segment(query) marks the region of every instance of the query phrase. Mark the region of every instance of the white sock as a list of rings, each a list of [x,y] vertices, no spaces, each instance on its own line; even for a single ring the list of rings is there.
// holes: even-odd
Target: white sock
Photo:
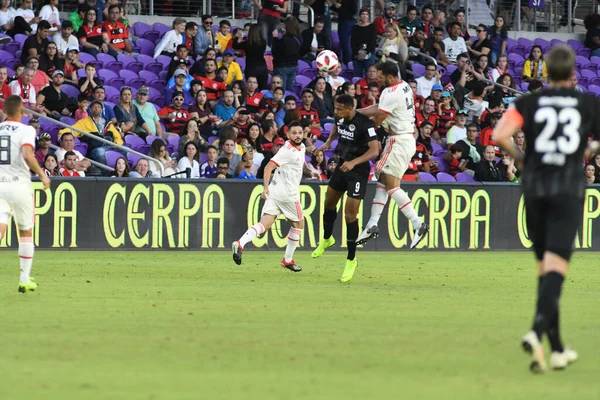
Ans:
[[[240,243],[242,248],[248,243],[254,239],[261,235],[265,232],[265,228],[260,222],[249,228],[239,240]]]
[[[410,199],[404,190],[398,187],[391,190],[388,193],[394,200],[397,204],[404,215],[412,223],[415,230],[417,230],[421,227],[422,223],[413,207]]]
[[[389,197],[384,185],[377,183],[376,190],[372,205],[370,218],[366,226],[367,227],[371,227],[378,224],[379,221],[384,208],[388,201]]]
[[[30,279],[30,274],[32,266],[34,251],[34,245],[31,237],[21,237],[19,244],[18,252],[20,260],[20,282],[28,283]]]
[[[288,263],[292,261],[295,250],[298,245],[300,237],[302,231],[299,229],[291,227],[288,234],[288,240],[286,249],[284,257],[285,262]]]

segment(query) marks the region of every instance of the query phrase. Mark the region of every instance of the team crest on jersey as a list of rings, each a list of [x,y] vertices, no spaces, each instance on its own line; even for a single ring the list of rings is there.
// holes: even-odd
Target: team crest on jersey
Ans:
[[[356,128],[354,124],[350,124],[349,126],[349,130],[352,132],[354,132]]]

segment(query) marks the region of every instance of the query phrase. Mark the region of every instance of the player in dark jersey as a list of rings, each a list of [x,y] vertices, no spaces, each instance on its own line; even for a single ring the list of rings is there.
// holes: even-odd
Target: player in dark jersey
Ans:
[[[554,46],[545,58],[551,83],[549,89],[523,96],[514,102],[495,128],[495,141],[516,159],[520,158],[518,152],[510,137],[520,128],[524,131],[527,144],[521,178],[524,195],[528,231],[536,255],[539,280],[537,304],[532,330],[523,337],[522,346],[531,356],[531,370],[538,373],[545,372],[546,362],[541,342],[543,335],[547,334],[552,350],[550,362],[553,369],[562,369],[577,359],[577,352],[562,346],[559,330],[559,298],[573,248],[576,232],[582,221],[584,197],[586,183],[582,166],[583,155],[587,145],[589,132],[593,132],[596,140],[600,137],[600,103],[595,96],[581,93],[572,87],[571,78],[575,68],[575,54],[568,46]]]
[[[352,279],[355,270],[358,264],[355,255],[357,245],[356,241],[359,231],[357,216],[360,204],[366,192],[370,168],[369,161],[377,156],[379,152],[379,144],[372,121],[364,115],[356,112],[354,105],[354,99],[350,96],[345,94],[337,97],[334,106],[335,125],[325,144],[319,150],[327,150],[335,139],[339,138],[338,145],[336,149],[339,154],[340,160],[331,178],[327,189],[323,217],[324,231],[323,238],[312,254],[313,258],[320,257],[326,249],[334,245],[336,240],[332,237],[334,223],[337,216],[336,207],[345,191],[348,196],[345,207],[345,219],[347,231],[347,243],[348,253],[345,268],[341,278],[341,282],[347,282]]]

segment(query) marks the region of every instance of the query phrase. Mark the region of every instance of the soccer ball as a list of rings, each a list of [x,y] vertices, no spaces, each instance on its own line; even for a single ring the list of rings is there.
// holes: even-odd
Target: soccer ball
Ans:
[[[330,50],[324,50],[318,54],[316,60],[317,68],[322,71],[329,72],[336,69],[339,65],[337,54]]]

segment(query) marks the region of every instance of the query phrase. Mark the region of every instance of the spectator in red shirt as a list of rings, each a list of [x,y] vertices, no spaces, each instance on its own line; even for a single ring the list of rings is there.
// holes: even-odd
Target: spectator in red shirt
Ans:
[[[233,124],[233,127],[237,128],[237,143],[239,143],[242,139],[246,138],[248,134],[248,130],[250,125],[253,121],[251,117],[251,111],[247,109],[247,107],[241,106],[237,108],[236,112],[238,116]]]
[[[488,113],[486,117],[486,122],[489,125],[480,132],[480,139],[479,141],[482,146],[493,146],[494,150],[496,153],[496,157],[500,156],[500,148],[495,141],[494,136],[494,129],[498,121],[502,115],[501,113]]]
[[[0,66],[0,98],[5,100],[7,98],[12,94],[11,89],[8,84],[8,69],[4,66]],[[0,116],[1,120],[5,120],[5,116],[3,112],[3,107],[4,103],[0,101]]]
[[[311,134],[317,137],[321,135],[320,126],[320,121],[319,117],[318,112],[312,105],[314,99],[314,95],[312,89],[305,88],[302,93],[302,99],[303,103],[302,106],[298,107],[298,111],[301,119],[306,119],[310,122]]]
[[[419,172],[424,172],[431,173],[430,166],[430,159],[429,154],[425,146],[421,143],[417,142],[416,145],[416,150],[409,164],[404,176],[402,178],[403,181],[420,181],[420,177]]]
[[[422,96],[417,94],[417,89],[418,83],[414,80],[407,80],[407,82],[411,88],[413,92],[414,96],[414,103],[415,113],[420,110],[425,101],[425,100]]]
[[[435,111],[435,101],[429,96],[425,101],[421,110],[416,112],[416,124],[418,129],[423,121],[427,121],[431,123],[434,131],[437,129],[438,123],[438,117]]]
[[[454,177],[457,173],[465,171],[467,168],[467,160],[463,159],[462,146],[455,144],[453,144],[448,151],[444,157],[449,166],[449,173]]]
[[[364,95],[368,93],[369,87],[369,83],[373,82],[377,84],[381,91],[381,85],[379,81],[378,76],[377,69],[375,65],[371,65],[367,70],[366,77],[358,81],[358,86],[356,89],[356,96]]]
[[[258,89],[258,79],[254,76],[248,76],[246,79],[246,88],[245,103],[247,108],[251,113],[255,114],[259,112],[260,106],[263,96]]]
[[[272,112],[274,114],[278,114],[279,110],[283,109],[284,104],[283,103],[284,91],[282,87],[276,87],[273,92],[273,98],[263,98],[260,105],[259,112],[257,115],[257,119],[262,118],[263,115],[268,112]]]
[[[368,86],[367,94],[361,97],[359,105],[359,108],[366,108],[372,105],[378,104],[378,100],[380,95],[379,90],[379,85],[371,81]]]
[[[76,169],[77,155],[72,151],[66,151],[63,162],[63,167],[60,168],[59,172],[61,176],[68,177],[79,177],[84,176]]]
[[[128,37],[128,28],[119,20],[121,13],[119,5],[111,5],[108,9],[109,18],[103,24],[102,30],[103,34],[103,41],[108,44],[108,54],[109,54],[116,58],[120,54],[132,55],[132,51],[131,44]]]
[[[184,96],[183,92],[177,91],[172,94],[172,103],[158,111],[158,115],[164,122],[167,130],[170,134],[179,136],[179,133],[182,132],[187,123],[190,119],[190,115],[188,111],[183,108],[184,100]]]
[[[434,134],[434,138],[436,142],[441,143],[446,137],[449,129],[454,125],[457,112],[452,103],[452,95],[448,91],[444,91],[441,96],[441,100],[438,106],[438,121],[437,134],[438,135]]]
[[[373,21],[376,27],[378,35],[383,36],[385,32],[386,25],[398,25],[398,21],[395,16],[396,12],[396,5],[391,2],[387,2],[385,5],[384,13],[382,14]]]
[[[217,74],[217,62],[213,59],[206,59],[204,62],[204,69],[205,67],[204,75],[194,75],[194,78],[202,82],[204,88],[207,93],[207,97],[210,105],[214,108],[217,104],[217,100],[221,95],[223,91],[227,89],[226,83],[219,80]]]

